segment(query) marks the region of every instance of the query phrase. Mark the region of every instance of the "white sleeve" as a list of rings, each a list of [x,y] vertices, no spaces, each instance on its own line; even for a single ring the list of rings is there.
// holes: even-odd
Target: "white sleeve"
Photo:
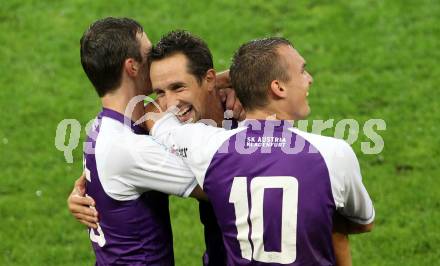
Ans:
[[[106,192],[114,198],[122,200],[128,200],[134,198],[134,193],[139,194],[151,190],[159,191],[165,193],[185,197],[189,196],[197,184],[194,175],[180,158],[169,152],[161,145],[153,140],[151,136],[141,135],[137,135],[128,139],[118,139],[118,143],[114,143],[111,153],[107,153],[106,160],[100,160],[107,162],[101,169],[106,177]]]
[[[338,209],[339,212],[348,219],[359,224],[368,224],[374,221],[375,215],[375,211],[370,197],[362,181],[362,177],[358,160],[353,150],[349,144],[341,140],[335,153],[335,159],[334,161],[337,173],[334,173],[342,179],[343,185],[341,192],[343,199],[343,203]]]
[[[194,174],[200,186],[203,187],[203,184],[206,172],[214,155],[230,136],[236,134],[237,130],[226,130],[224,129],[206,125],[200,122],[188,124],[182,124],[173,114],[169,113],[156,122],[150,132],[154,139],[167,147],[180,156],[189,167]]]

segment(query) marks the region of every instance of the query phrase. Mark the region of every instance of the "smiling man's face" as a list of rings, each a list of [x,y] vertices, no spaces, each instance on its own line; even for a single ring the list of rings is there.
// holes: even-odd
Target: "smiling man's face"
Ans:
[[[300,119],[304,119],[310,114],[310,107],[307,98],[311,84],[314,82],[312,76],[307,72],[305,59],[290,45],[282,45],[277,50],[278,54],[285,64],[285,70],[290,80],[284,81],[280,81],[281,86],[288,90],[288,100],[290,104],[289,112],[294,120]]]
[[[188,60],[183,53],[177,53],[161,60],[153,61],[150,67],[150,76],[153,90],[157,95],[157,99],[161,108],[165,110],[173,106],[177,106],[180,110],[177,117],[182,122],[190,121],[194,122],[206,117],[208,106],[209,87],[211,84],[204,79],[200,83],[195,76],[188,72]]]

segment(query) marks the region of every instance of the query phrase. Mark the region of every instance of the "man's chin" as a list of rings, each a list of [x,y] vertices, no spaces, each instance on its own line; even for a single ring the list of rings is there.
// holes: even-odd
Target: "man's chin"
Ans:
[[[304,114],[304,117],[301,119],[306,119],[310,114],[311,113],[311,109],[308,107]]]
[[[296,117],[293,119],[297,120],[301,120],[306,119],[309,115],[311,111],[311,109],[307,106],[308,107],[303,110],[298,112],[294,115]]]

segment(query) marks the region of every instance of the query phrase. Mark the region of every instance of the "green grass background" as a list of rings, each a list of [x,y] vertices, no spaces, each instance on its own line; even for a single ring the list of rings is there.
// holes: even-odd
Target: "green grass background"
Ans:
[[[151,41],[157,41],[161,35],[172,29],[186,29],[204,38],[211,47],[218,70],[227,68],[234,50],[242,43],[254,38],[277,35],[289,38],[306,59],[315,81],[309,97],[312,108],[310,119],[332,119],[355,118],[362,125],[368,118],[383,118],[387,124],[387,131],[380,132],[385,142],[385,149],[380,155],[365,155],[360,152],[360,142],[366,139],[363,135],[352,145],[359,157],[366,185],[374,201],[377,213],[376,227],[373,233],[351,237],[354,265],[438,265],[440,258],[440,188],[439,184],[440,142],[439,132],[440,35],[440,2],[436,0],[380,1],[367,0],[337,1],[324,0],[274,1],[112,1],[28,1],[8,0],[0,4],[0,265],[92,265],[93,255],[85,229],[69,215],[66,205],[66,198],[82,167],[81,144],[74,152],[74,164],[66,164],[62,153],[54,147],[56,126],[62,119],[71,118],[78,119],[83,127],[99,111],[99,100],[83,72],[79,60],[79,38],[90,23],[105,16],[129,16],[142,23]],[[171,206],[174,234],[176,265],[199,265],[204,245],[196,201],[172,198]],[[331,129],[323,134],[334,135]]]

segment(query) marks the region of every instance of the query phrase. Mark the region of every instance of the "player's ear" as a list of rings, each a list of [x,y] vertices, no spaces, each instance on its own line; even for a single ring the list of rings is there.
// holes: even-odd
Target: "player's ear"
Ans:
[[[287,91],[286,89],[281,82],[277,80],[273,80],[270,85],[270,90],[274,96],[278,98],[282,98],[282,99],[287,97]]]
[[[215,89],[216,77],[216,73],[214,69],[209,69],[206,73],[204,80],[207,84],[208,85],[207,87],[208,91],[213,91]]]
[[[129,58],[124,61],[124,71],[129,75],[127,76],[133,77],[137,76],[138,73],[140,68],[140,64],[135,60],[133,58]]]

